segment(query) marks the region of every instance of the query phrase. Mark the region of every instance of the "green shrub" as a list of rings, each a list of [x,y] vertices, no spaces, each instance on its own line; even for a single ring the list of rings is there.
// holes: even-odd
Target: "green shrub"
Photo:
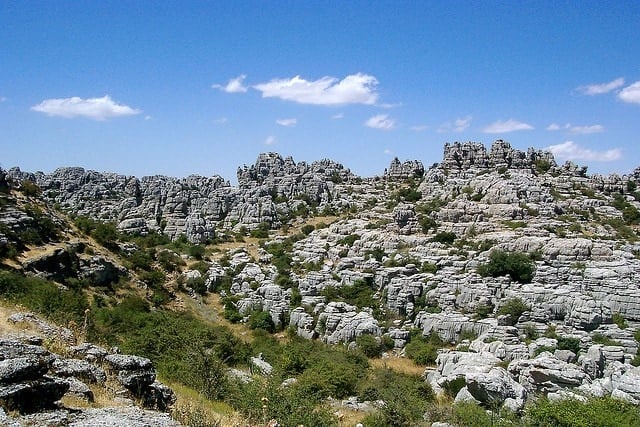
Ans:
[[[105,247],[116,251],[118,247],[117,243],[118,237],[118,233],[115,224],[109,223],[96,222],[94,228],[91,232],[91,236],[100,244]]]
[[[315,230],[315,229],[314,225],[310,224],[305,224],[305,225],[301,227],[301,232],[305,234],[306,235],[308,235]]]
[[[39,207],[35,205],[28,204],[24,206],[24,211],[32,220],[26,229],[21,230],[17,234],[17,239],[22,241],[23,244],[40,244],[51,241],[57,240],[59,236],[59,228],[53,221],[50,216]]]
[[[451,232],[438,232],[430,241],[437,242],[444,244],[452,244],[456,238],[457,237],[455,233]]]
[[[577,354],[580,352],[580,341],[578,338],[564,337],[557,337],[557,348],[561,350],[569,350]]]
[[[367,250],[365,254],[370,256],[374,258],[376,261],[381,262],[384,257],[385,255],[386,257],[386,252],[381,248],[378,247],[371,250]]]
[[[498,309],[497,314],[500,315],[508,315],[510,318],[510,322],[512,325],[516,323],[519,317],[525,312],[530,310],[530,307],[521,299],[516,297],[509,299]]]
[[[356,341],[355,341],[357,345],[359,350],[363,352],[364,355],[370,358],[374,358],[379,357],[383,350],[382,344],[373,336],[368,334],[357,336]]]
[[[380,308],[380,302],[373,297],[375,293],[373,280],[370,278],[366,280],[356,280],[350,285],[346,285],[338,287],[326,286],[320,294],[330,301],[343,301],[360,309],[367,307],[374,309],[374,317],[381,315]]]
[[[549,171],[552,165],[551,164],[548,160],[542,159],[536,159],[534,162],[535,169],[538,174],[543,174]]]
[[[433,229],[433,230],[437,229],[438,225],[436,221],[431,217],[427,215],[422,215],[424,216],[419,216],[419,224],[423,233],[426,234],[431,230]]]
[[[422,193],[413,188],[409,187],[407,188],[403,188],[397,191],[394,198],[398,200],[402,200],[407,202],[414,203],[418,201],[422,198]]]
[[[356,241],[360,239],[360,235],[356,234],[351,234],[341,239],[337,242],[339,245],[343,245],[351,247],[355,242]]]
[[[307,395],[318,399],[322,399],[330,396],[339,399],[355,395],[359,381],[366,375],[368,364],[366,357],[360,353],[346,350],[341,351],[325,348],[319,348],[309,356],[308,368],[299,376],[298,387]]]
[[[58,323],[65,324],[72,320],[80,325],[84,317],[84,312],[89,306],[87,299],[80,290],[62,290],[55,283],[36,277],[25,277],[17,273],[0,270],[0,297],[15,304],[19,304]]]
[[[388,369],[379,369],[374,371],[362,385],[358,396],[360,400],[383,400],[386,404],[375,412],[362,419],[363,424],[369,427],[384,426],[409,426],[420,425],[424,414],[430,402],[434,400],[434,394],[429,384],[419,377],[401,374]]]
[[[438,354],[438,347],[422,337],[412,338],[405,348],[405,354],[417,364],[423,366],[434,365]]]
[[[486,409],[474,403],[468,402],[453,404],[452,413],[452,420],[456,425],[474,427],[492,427],[495,425],[491,417],[487,414]],[[459,384],[454,384],[457,386],[451,390],[453,393]],[[455,394],[451,396],[455,397]]]
[[[493,305],[485,303],[482,303],[477,305],[475,312],[476,317],[480,319],[484,319],[488,317],[492,314],[494,309]]]
[[[612,322],[617,325],[620,329],[625,329],[629,326],[623,316],[619,313],[613,313],[612,316]]]
[[[251,425],[265,425],[265,420],[276,419],[282,426],[294,426],[303,425],[307,427],[314,427],[337,426],[337,421],[326,401],[322,401],[313,395],[306,394],[305,389],[298,384],[284,388],[280,385],[282,379],[271,377],[266,378],[262,377],[247,383],[235,383],[227,397],[232,406],[251,422]]]
[[[421,272],[424,273],[429,273],[434,274],[438,271],[438,267],[435,263],[431,263],[431,262],[426,261],[422,263],[421,268]]]
[[[199,245],[189,245],[187,252],[188,255],[198,260],[202,260],[205,254],[205,249],[203,246]]]
[[[636,405],[613,398],[607,397],[603,398],[593,398],[584,403],[576,400],[563,400],[556,402],[551,402],[543,398],[537,400],[532,406],[527,409],[527,415],[532,427],[554,426],[563,427],[628,427],[640,425],[640,411]]]
[[[186,265],[185,261],[181,257],[175,253],[171,251],[167,250],[163,250],[157,254],[157,259],[160,264],[162,268],[169,272],[181,271],[182,266]]]
[[[444,390],[446,394],[455,399],[455,397],[462,388],[466,386],[465,376],[460,376],[444,384]]]
[[[530,257],[526,254],[517,252],[506,252],[499,250],[495,250],[491,252],[489,262],[478,267],[478,273],[483,276],[489,276],[496,277],[504,275],[509,275],[515,281],[522,283],[530,283],[533,277],[534,268],[534,264]]]
[[[621,343],[606,336],[602,334],[598,333],[594,333],[591,337],[594,344],[601,344],[607,346],[617,346],[621,345]]]
[[[623,219],[627,225],[638,224],[640,221],[640,211],[638,211],[638,209],[631,205],[625,207],[622,214],[623,218]]]
[[[267,311],[258,311],[251,314],[249,320],[249,327],[252,329],[260,329],[266,331],[270,333],[274,333],[276,328],[270,313]]]
[[[38,185],[32,181],[28,180],[23,180],[20,185],[19,190],[20,191],[26,196],[35,196],[40,195],[42,191]]]

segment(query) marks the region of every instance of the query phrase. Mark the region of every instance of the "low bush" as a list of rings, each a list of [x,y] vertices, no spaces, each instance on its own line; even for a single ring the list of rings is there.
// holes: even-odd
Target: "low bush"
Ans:
[[[364,418],[363,424],[370,427],[383,426],[410,426],[419,425],[430,402],[434,400],[434,394],[429,384],[419,377],[401,374],[395,372],[389,369],[377,369],[371,373],[368,379],[363,382],[358,396],[360,400],[382,400],[386,403],[375,412]]]
[[[0,270],[0,297],[15,304],[19,304],[58,323],[63,324],[73,321],[77,324],[82,324],[85,310],[89,307],[87,299],[80,289],[61,290],[55,283],[36,277],[26,277],[14,272]]]
[[[636,405],[620,400],[606,397],[589,399],[586,403],[575,400],[564,400],[552,402],[546,399],[539,399],[526,411],[529,425],[533,427],[553,426],[570,427],[628,427],[640,425],[640,411]]]
[[[533,261],[527,254],[516,252],[506,252],[499,250],[495,250],[491,252],[489,262],[485,264],[481,264],[478,268],[478,273],[483,276],[489,276],[496,277],[504,275],[509,275],[512,280],[522,283],[530,283],[533,277],[534,269],[534,265]]]
[[[509,315],[511,325],[515,324],[520,316],[525,312],[530,310],[530,308],[522,299],[518,298],[509,299],[498,309],[497,314],[500,315]]]
[[[455,233],[451,232],[438,232],[431,240],[431,241],[449,245],[453,243],[457,237]]]

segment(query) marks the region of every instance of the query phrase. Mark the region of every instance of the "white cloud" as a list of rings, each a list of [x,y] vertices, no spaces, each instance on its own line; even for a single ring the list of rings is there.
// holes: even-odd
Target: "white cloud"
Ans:
[[[342,119],[344,118],[344,114],[343,113],[340,113],[333,115],[331,118],[335,120]]]
[[[428,129],[428,126],[426,125],[415,125],[410,128],[410,130],[418,132],[420,132]]]
[[[629,103],[636,103],[640,104],[640,81],[636,81],[636,82],[622,89],[618,94],[618,98],[623,101]]]
[[[581,146],[572,141],[566,141],[563,143],[549,146],[545,149],[552,152],[556,158],[564,160],[600,161],[603,162],[614,161],[620,159],[622,155],[621,149],[617,148],[604,151],[595,151]]]
[[[552,131],[556,131],[561,129],[565,129],[567,131],[572,134],[587,134],[598,133],[604,131],[604,127],[598,124],[594,125],[582,126],[572,125],[568,123],[563,126],[561,126],[555,123],[551,123],[545,130]]]
[[[499,120],[489,125],[483,129],[483,133],[505,133],[514,131],[527,130],[531,130],[535,128],[529,124],[512,119],[504,121]]]
[[[229,93],[242,93],[247,92],[248,88],[243,85],[243,82],[246,77],[247,76],[243,74],[235,78],[229,80],[226,85],[214,84],[213,83],[212,88],[218,89],[224,92]]]
[[[228,119],[225,117],[221,117],[216,119],[215,119],[212,121],[216,124],[218,124],[223,125],[227,123]]]
[[[50,116],[58,116],[67,118],[84,117],[96,120],[103,120],[114,117],[134,115],[141,113],[141,111],[115,102],[107,95],[101,98],[93,98],[83,99],[78,97],[51,99],[44,100],[39,104],[30,108],[34,111],[44,113]]]
[[[391,119],[385,114],[380,114],[372,117],[367,120],[364,125],[371,128],[385,130],[392,130],[395,126],[395,120]]]
[[[461,132],[467,129],[470,125],[472,121],[472,116],[469,115],[462,118],[458,118],[453,122],[446,122],[441,125],[440,126],[437,131],[440,133],[453,132]]]
[[[277,119],[276,122],[279,125],[286,127],[292,127],[296,126],[297,122],[297,119],[295,118],[289,118],[285,119]]]
[[[145,121],[152,120],[153,118],[152,116],[148,115],[147,114],[144,118]]]
[[[276,142],[276,138],[273,136],[268,136],[265,141],[264,143],[267,145],[271,145],[275,143]]]
[[[385,149],[384,152],[384,154],[391,155],[394,153],[389,149]]]
[[[378,95],[374,89],[378,82],[375,77],[360,73],[347,76],[342,80],[332,77],[326,76],[314,81],[308,81],[298,76],[288,79],[275,79],[252,87],[261,92],[263,98],[274,97],[303,104],[326,105],[363,104],[372,105],[376,103]]]
[[[621,77],[616,79],[609,82],[598,84],[592,84],[578,87],[577,90],[586,95],[591,95],[589,96],[604,94],[612,91],[624,85],[624,78]]]
[[[584,126],[569,126],[569,124],[567,129],[568,129],[570,133],[575,134],[589,134],[602,132],[605,128],[601,125],[597,124],[596,125]]]

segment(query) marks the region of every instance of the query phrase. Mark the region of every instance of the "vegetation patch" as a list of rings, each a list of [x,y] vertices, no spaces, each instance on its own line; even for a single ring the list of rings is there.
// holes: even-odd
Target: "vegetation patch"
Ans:
[[[533,277],[534,269],[534,263],[530,256],[526,254],[517,252],[507,252],[499,250],[495,250],[491,252],[489,262],[485,264],[481,264],[477,270],[481,276],[485,276],[497,277],[505,275],[509,275],[512,280],[522,283],[530,283]]]

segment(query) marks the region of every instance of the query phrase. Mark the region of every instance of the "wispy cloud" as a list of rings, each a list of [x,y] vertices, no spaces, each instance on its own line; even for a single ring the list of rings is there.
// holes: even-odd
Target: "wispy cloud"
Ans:
[[[418,132],[424,131],[428,129],[428,126],[426,125],[415,125],[411,127],[410,126],[410,130]]]
[[[392,150],[388,149],[385,149],[384,152],[384,154],[388,155],[392,155],[393,154]]]
[[[55,116],[67,118],[84,117],[101,121],[110,118],[140,114],[141,110],[135,109],[125,105],[114,102],[109,95],[99,98],[93,98],[83,99],[79,97],[47,99],[36,105],[31,107],[32,111],[40,112],[51,116]]]
[[[624,78],[621,77],[616,79],[609,82],[596,84],[591,84],[583,86],[578,87],[576,90],[586,95],[590,95],[590,96],[603,94],[608,93],[624,85]]]
[[[504,121],[499,120],[485,127],[482,131],[485,133],[504,133],[523,130],[531,130],[535,128],[527,123],[522,122],[512,119]]]
[[[276,122],[279,125],[286,127],[292,127],[296,126],[297,122],[297,119],[295,118],[289,118],[285,119],[277,119]]]
[[[565,142],[547,147],[546,150],[552,152],[556,158],[563,160],[597,161],[604,162],[615,161],[621,158],[622,154],[621,149],[617,148],[604,151],[597,151],[589,149],[579,145],[572,141],[565,141]]]
[[[551,131],[557,131],[563,129],[572,134],[589,134],[598,133],[604,131],[604,126],[599,124],[582,126],[572,125],[568,123],[563,126],[561,126],[555,123],[553,123],[547,126],[546,130]]]
[[[276,141],[276,140],[275,136],[269,136],[264,140],[265,145],[273,145]]]
[[[392,130],[395,126],[395,120],[391,119],[385,114],[380,114],[372,117],[367,120],[364,125],[371,128],[385,130]]]
[[[235,78],[229,80],[226,85],[214,84],[213,83],[212,88],[220,90],[227,93],[243,93],[247,92],[248,88],[244,86],[243,82],[247,75],[243,74]]]
[[[0,103],[7,101],[7,98],[3,96],[0,96]]]
[[[344,114],[343,113],[340,113],[336,114],[330,117],[333,119],[336,120],[342,119],[344,118]]]
[[[342,81],[332,77],[326,76],[314,81],[309,81],[298,76],[288,79],[275,79],[252,87],[261,92],[263,98],[274,97],[303,104],[324,105],[364,104],[374,105],[379,97],[375,89],[378,82],[376,78],[365,74],[360,73],[346,76]]]
[[[575,134],[590,134],[602,132],[604,129],[603,125],[597,124],[596,125],[580,126],[569,126],[568,129],[570,133]]]
[[[213,120],[214,123],[217,124],[223,125],[227,123],[228,121],[229,120],[225,117],[221,117]]]
[[[618,98],[623,101],[629,103],[635,103],[640,104],[640,81],[637,81],[632,84],[622,89],[618,94]]]
[[[455,132],[462,132],[467,129],[470,125],[472,121],[472,116],[469,115],[462,118],[458,118],[452,122],[446,122],[440,125],[437,131],[440,133]]]

